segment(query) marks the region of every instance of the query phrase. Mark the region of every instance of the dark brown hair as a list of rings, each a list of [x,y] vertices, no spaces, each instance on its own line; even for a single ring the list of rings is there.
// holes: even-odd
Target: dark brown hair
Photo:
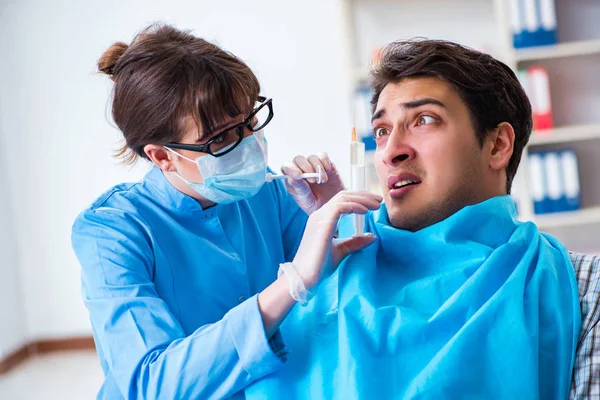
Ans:
[[[209,42],[167,25],[153,24],[137,35],[130,45],[120,42],[114,43],[98,60],[98,70],[110,76],[115,83],[113,92],[112,117],[124,136],[125,144],[117,154],[126,163],[133,164],[139,156],[146,158],[143,147],[149,144],[162,145],[180,140],[187,126],[187,118],[191,117],[198,127],[202,127],[203,136],[210,135],[211,131],[229,117],[234,117],[249,110],[257,99],[260,89],[257,78],[246,64],[234,55]]]
[[[531,105],[515,74],[508,66],[488,55],[448,41],[434,40],[414,39],[407,41],[400,41],[389,44],[382,51],[380,61],[371,73],[371,83],[374,93],[371,104],[374,112],[380,94],[387,84],[396,83],[407,78],[431,76],[449,83],[458,93],[470,111],[478,141],[482,147],[486,135],[502,122],[509,122],[515,131],[514,151],[507,167],[507,193],[509,193],[525,146],[529,139],[532,128]]]

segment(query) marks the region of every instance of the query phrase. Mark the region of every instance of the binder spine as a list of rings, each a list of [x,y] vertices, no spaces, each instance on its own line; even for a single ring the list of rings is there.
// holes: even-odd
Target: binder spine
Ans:
[[[556,212],[564,210],[565,194],[563,182],[563,178],[561,172],[559,156],[558,152],[554,151],[549,151],[544,154],[544,164],[547,192],[547,202],[548,206],[547,208],[549,212]]]
[[[531,92],[531,99],[533,115],[533,126],[534,130],[544,130],[553,128],[553,117],[551,104],[549,76],[547,71],[544,67],[538,66],[533,66],[528,68],[528,85]]]
[[[569,211],[581,209],[580,200],[580,186],[578,162],[576,154],[572,149],[566,149],[560,152],[560,159],[562,174],[565,196],[564,210]]]
[[[557,22],[555,0],[509,0],[509,8],[511,27],[513,35],[513,46],[516,48],[523,48],[535,46],[549,45],[557,43]]]
[[[529,178],[534,209],[534,214],[542,214],[548,212],[546,201],[546,184],[544,174],[544,170],[542,154],[533,152],[529,154],[528,162],[529,160]]]

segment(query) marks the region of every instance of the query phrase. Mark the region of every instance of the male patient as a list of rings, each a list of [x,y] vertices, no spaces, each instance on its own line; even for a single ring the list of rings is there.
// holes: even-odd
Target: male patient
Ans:
[[[568,397],[581,322],[578,288],[570,255],[557,239],[539,232],[535,224],[517,222],[514,204],[508,195],[532,126],[530,104],[514,73],[506,65],[487,55],[448,42],[425,40],[393,43],[384,49],[380,63],[372,73],[373,101],[373,132],[376,142],[375,161],[386,204],[366,218],[367,229],[379,238],[376,243],[346,259],[306,307],[296,307],[281,328],[290,358],[281,371],[257,382],[246,391],[247,398],[332,398],[431,399],[454,398],[493,399],[563,399]],[[340,235],[352,235],[351,226],[342,220]]]

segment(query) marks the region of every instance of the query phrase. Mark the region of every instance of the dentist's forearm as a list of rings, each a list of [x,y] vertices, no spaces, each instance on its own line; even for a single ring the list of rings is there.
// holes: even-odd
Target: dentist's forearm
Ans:
[[[286,276],[282,275],[275,281],[258,295],[258,304],[267,336],[269,338],[275,333],[290,311],[296,302],[291,296]]]

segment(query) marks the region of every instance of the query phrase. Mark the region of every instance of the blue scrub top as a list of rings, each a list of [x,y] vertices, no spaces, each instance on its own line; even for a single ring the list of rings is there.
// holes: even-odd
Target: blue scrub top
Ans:
[[[176,190],[165,178],[161,170],[155,167],[138,183],[118,185],[106,193],[78,216],[72,230],[72,245],[82,267],[82,290],[84,301],[90,315],[95,340],[105,377],[98,399],[148,398],[181,399],[243,397],[243,389],[253,381],[277,370],[284,363],[281,354],[266,337],[256,295],[275,280],[279,264],[292,260],[300,243],[307,217],[285,190],[281,182],[266,183],[255,197],[230,204],[219,204],[204,211],[196,200]]]

